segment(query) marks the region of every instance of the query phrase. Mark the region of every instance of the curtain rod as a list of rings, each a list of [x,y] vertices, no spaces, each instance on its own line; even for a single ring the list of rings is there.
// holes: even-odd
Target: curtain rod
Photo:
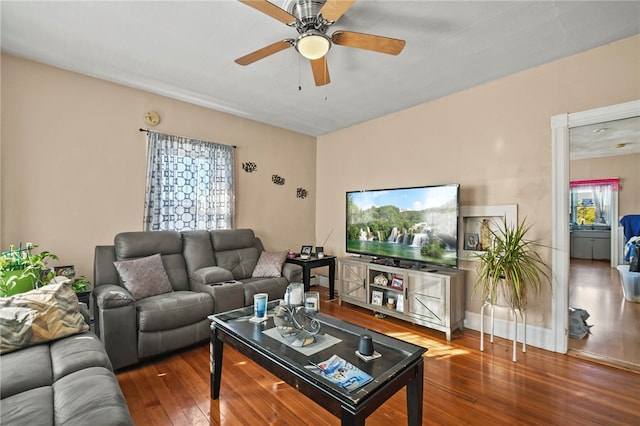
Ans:
[[[148,133],[153,130],[147,129],[139,128],[139,131]],[[172,135],[182,137],[189,139],[195,139],[189,137],[177,135]],[[233,148],[235,149],[238,147],[235,145],[229,145]],[[220,144],[216,142],[211,142],[221,145],[227,145],[225,144]],[[157,132],[155,133],[160,133],[158,132]]]

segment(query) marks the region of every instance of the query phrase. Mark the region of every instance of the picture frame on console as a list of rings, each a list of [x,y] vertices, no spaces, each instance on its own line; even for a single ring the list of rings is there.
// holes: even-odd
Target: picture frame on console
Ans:
[[[312,246],[310,245],[303,245],[300,252],[300,258],[303,259],[307,259],[310,257],[312,250]]]
[[[392,281],[391,282],[391,287],[397,290],[403,290],[403,278],[399,277],[393,277]]]
[[[383,302],[384,294],[382,291],[373,290],[375,291],[372,291],[372,300],[371,302],[373,305],[382,306]]]

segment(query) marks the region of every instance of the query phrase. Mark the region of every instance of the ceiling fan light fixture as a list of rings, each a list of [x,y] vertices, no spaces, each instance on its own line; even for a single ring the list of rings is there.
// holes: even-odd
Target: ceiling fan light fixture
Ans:
[[[309,60],[313,60],[321,58],[326,55],[331,46],[330,39],[324,34],[315,30],[309,30],[298,37],[295,46],[296,50],[303,56]]]

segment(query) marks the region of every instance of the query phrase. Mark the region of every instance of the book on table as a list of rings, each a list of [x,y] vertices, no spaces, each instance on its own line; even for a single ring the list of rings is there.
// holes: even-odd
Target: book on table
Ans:
[[[371,376],[357,367],[347,361],[336,355],[334,355],[327,360],[309,367],[317,374],[325,378],[350,392],[356,390],[372,380]]]

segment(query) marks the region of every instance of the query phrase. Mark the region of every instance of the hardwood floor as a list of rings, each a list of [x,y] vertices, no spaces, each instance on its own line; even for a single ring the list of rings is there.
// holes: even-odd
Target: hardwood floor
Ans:
[[[585,309],[590,315],[586,322],[591,326],[591,333],[582,339],[569,339],[570,354],[640,371],[640,303],[629,302],[624,299],[617,270],[610,267],[609,261],[599,261],[575,259],[571,259],[570,270],[569,301],[571,307]]]
[[[530,347],[525,354],[518,352],[518,363],[511,362],[511,341],[498,338],[481,353],[479,349],[479,333],[472,330],[454,333],[452,342],[447,342],[444,334],[391,318],[378,319],[369,311],[346,304],[339,306],[337,301],[327,303],[327,290],[317,287],[322,293],[321,311],[331,315],[426,347],[423,409],[423,425],[482,425],[486,424],[551,425],[625,425],[640,424],[640,374]],[[339,420],[283,382],[230,347],[225,348],[220,400],[211,401],[209,397],[209,347],[207,343],[119,372],[118,378],[135,422],[139,425],[237,425],[258,424],[281,425],[340,425]],[[388,400],[366,420],[368,426],[406,425],[406,394],[404,389]]]

